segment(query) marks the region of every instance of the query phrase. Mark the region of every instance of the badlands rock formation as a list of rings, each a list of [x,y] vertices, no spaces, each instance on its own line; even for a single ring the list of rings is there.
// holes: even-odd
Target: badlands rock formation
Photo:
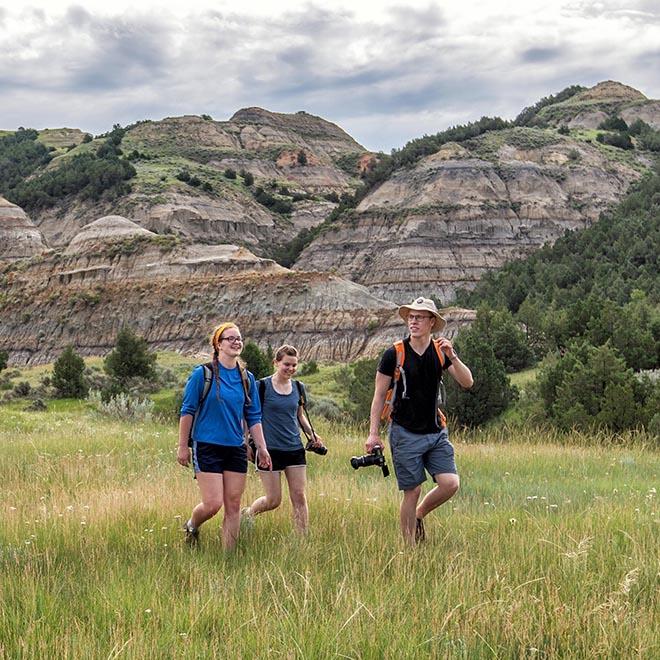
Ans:
[[[641,119],[656,129],[660,129],[660,101],[648,99],[644,94],[633,88],[614,81],[604,81],[591,88],[577,94],[563,102],[545,107],[539,113],[539,119],[546,121],[554,126],[565,125],[573,128],[596,129],[606,118],[614,116],[621,116],[629,125],[637,119]]]
[[[229,121],[219,122],[196,116],[176,117],[138,123],[129,129],[122,140],[121,149],[126,154],[140,154],[132,160],[138,175],[130,181],[133,189],[128,196],[107,202],[70,201],[65,205],[37,211],[33,218],[51,247],[65,247],[81,228],[100,215],[120,214],[130,217],[147,229],[160,233],[169,231],[198,242],[215,243],[240,241],[258,252],[266,247],[292,239],[299,230],[298,223],[289,221],[256,201],[253,194],[254,188],[277,182],[304,196],[315,196],[294,205],[293,217],[304,216],[303,226],[323,221],[329,203],[321,198],[324,193],[334,192],[339,194],[352,191],[358,183],[360,158],[370,157],[366,150],[335,124],[306,113],[286,114],[274,113],[258,108],[248,108],[237,112]],[[241,179],[230,180],[222,176],[227,169],[250,172],[255,178],[255,186],[249,188],[241,184]],[[184,169],[212,186],[210,191],[181,182],[175,177]],[[355,163],[354,171],[347,173],[347,162]],[[304,203],[307,209],[298,212],[298,206]],[[81,145],[80,150],[89,149],[91,145]],[[76,149],[63,157],[76,155]]]
[[[0,197],[0,260],[13,260],[27,258],[43,253],[47,248],[40,232],[21,208]]]
[[[129,324],[144,336],[152,349],[170,349],[198,353],[207,351],[206,341],[211,328],[223,319],[237,320],[246,336],[263,346],[291,342],[299,346],[305,359],[315,358],[345,360],[376,354],[405,330],[396,312],[396,305],[373,295],[364,287],[329,274],[293,272],[235,245],[191,245],[174,236],[153,234],[124,217],[104,217],[86,226],[63,252],[51,252],[26,260],[7,262],[0,270],[4,295],[0,307],[0,349],[9,351],[11,363],[42,363],[54,360],[68,343],[85,355],[106,354],[112,347],[121,325]],[[465,310],[453,310],[448,318],[450,335],[466,320]]]
[[[556,239],[566,231],[584,227],[595,221],[600,213],[624,194],[628,185],[640,175],[632,166],[608,158],[597,147],[556,135],[550,138],[542,131],[518,128],[485,135],[464,145],[446,144],[438,152],[423,159],[410,169],[400,169],[365,198],[358,207],[310,244],[296,262],[295,269],[330,271],[368,287],[375,295],[400,302],[424,292],[449,303],[457,288],[473,286],[484,273]]]

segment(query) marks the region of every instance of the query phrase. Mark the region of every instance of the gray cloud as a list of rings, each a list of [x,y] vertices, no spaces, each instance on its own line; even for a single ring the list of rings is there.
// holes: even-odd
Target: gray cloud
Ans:
[[[560,29],[550,30],[547,15],[527,24],[513,10],[506,14],[480,17],[459,28],[434,3],[422,8],[397,6],[375,19],[358,19],[352,12],[309,5],[268,17],[216,10],[193,13],[184,20],[156,12],[101,17],[78,5],[59,16],[25,11],[18,32],[0,31],[0,89],[2,129],[20,125],[49,126],[68,125],[99,133],[115,124],[170,115],[208,113],[218,119],[228,118],[240,107],[259,105],[281,113],[305,110],[337,122],[368,147],[388,151],[415,137],[487,115],[514,117],[524,107],[571,84],[591,85],[610,77],[635,86],[648,95],[660,95],[655,44],[660,42],[657,27],[615,15],[620,3],[604,2],[598,14],[590,14],[594,3],[573,3],[565,8]],[[603,21],[618,28],[603,36],[589,30],[591,21]],[[631,11],[650,11],[652,2],[627,3]],[[8,26],[13,16],[0,9],[0,22]]]
[[[558,59],[562,54],[562,49],[555,47],[535,47],[533,48],[529,48],[523,51],[520,55],[521,60],[528,63],[545,62]]]

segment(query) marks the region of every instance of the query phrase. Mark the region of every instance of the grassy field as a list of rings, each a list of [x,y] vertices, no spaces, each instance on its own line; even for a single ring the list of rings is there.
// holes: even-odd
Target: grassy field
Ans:
[[[658,482],[660,456],[637,442],[628,447],[595,445],[587,437],[568,438],[562,446],[530,429],[523,438],[503,431],[454,437],[463,487],[453,500],[427,519],[427,542],[411,550],[400,543],[397,516],[399,498],[393,476],[385,480],[375,467],[353,472],[347,460],[361,451],[364,437],[359,430],[318,424],[331,449],[327,457],[309,456],[310,535],[300,539],[293,530],[288,502],[277,511],[257,518],[253,527],[243,531],[236,553],[224,555],[219,538],[219,518],[202,527],[201,547],[195,551],[185,546],[180,529],[198,495],[190,473],[174,463],[175,428],[157,422],[129,424],[102,417],[83,402],[49,402],[49,412],[25,412],[21,401],[0,406],[0,658],[206,658],[379,658],[660,657]],[[250,473],[245,501],[259,494],[258,478]]]

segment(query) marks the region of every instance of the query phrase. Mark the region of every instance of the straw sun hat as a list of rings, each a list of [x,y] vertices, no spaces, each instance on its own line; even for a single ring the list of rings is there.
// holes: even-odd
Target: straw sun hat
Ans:
[[[400,316],[404,321],[408,322],[408,317],[411,311],[422,311],[427,312],[436,318],[430,332],[437,332],[443,329],[446,324],[446,320],[439,313],[433,300],[422,297],[417,297],[412,303],[400,306],[398,311]]]

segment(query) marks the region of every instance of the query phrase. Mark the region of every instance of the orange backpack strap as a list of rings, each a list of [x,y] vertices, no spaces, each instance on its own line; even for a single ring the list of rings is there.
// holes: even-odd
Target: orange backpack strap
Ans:
[[[390,421],[394,403],[397,383],[400,378],[402,373],[403,363],[405,359],[405,351],[403,341],[399,340],[393,344],[396,355],[396,364],[390,387],[387,392],[382,412],[381,413],[381,420],[386,422]]]
[[[432,341],[437,355],[439,359],[441,367],[443,367],[444,369],[445,357],[443,352],[441,349],[440,344],[440,340],[438,339],[433,339]]]
[[[447,425],[446,417],[440,407],[440,400],[444,398],[444,386],[441,375],[438,385],[438,403],[437,412],[438,422],[441,428],[445,428]],[[441,368],[444,368],[445,358],[443,351],[441,349],[439,339],[433,339],[433,344],[440,362]]]

